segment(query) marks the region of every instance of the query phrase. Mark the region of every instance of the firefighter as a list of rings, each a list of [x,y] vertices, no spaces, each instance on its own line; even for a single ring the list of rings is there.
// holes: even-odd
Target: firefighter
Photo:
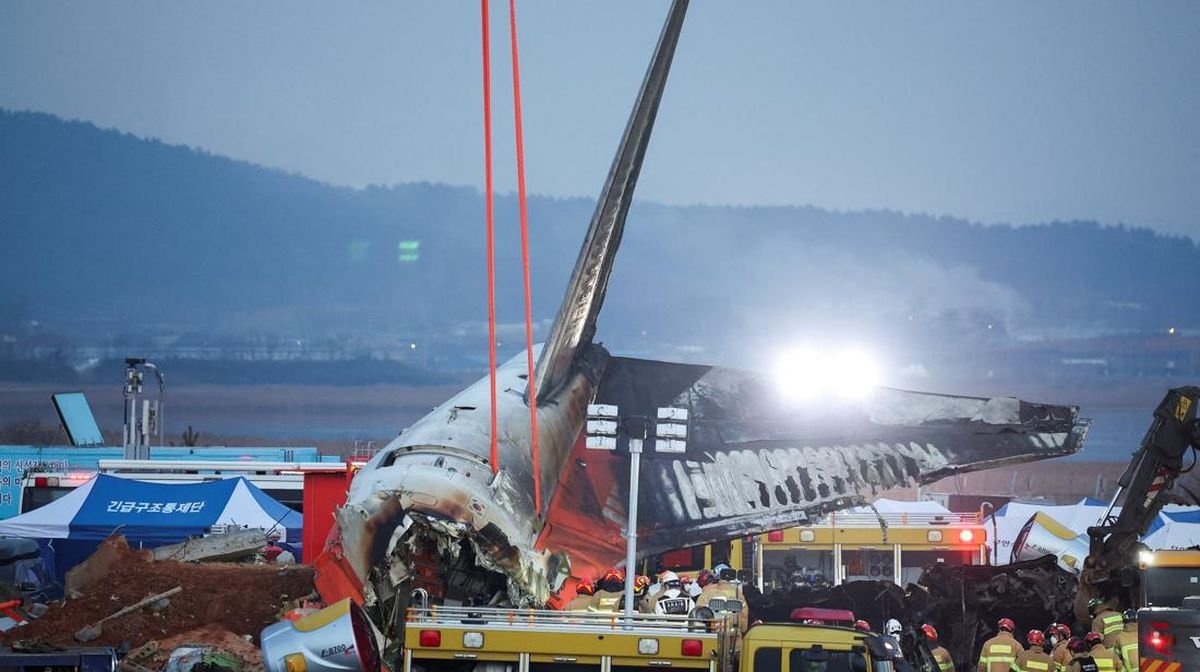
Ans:
[[[900,641],[903,630],[901,623],[896,618],[891,618],[886,621],[885,626],[885,634],[892,639],[895,644],[897,651],[903,653]]]
[[[947,650],[939,645],[937,630],[931,624],[924,624],[921,628],[922,632],[926,638],[931,653],[938,667],[939,672],[954,672],[954,664],[952,658]]]
[[[1136,672],[1139,668],[1138,633],[1137,612],[1133,608],[1123,612],[1124,628],[1118,637],[1118,654],[1122,661],[1126,672]]]
[[[712,572],[702,572],[696,584],[700,586],[703,579],[701,591],[695,599],[697,607],[703,606],[710,607],[713,600],[735,601],[740,603],[740,611],[736,620],[741,631],[745,632],[749,625],[748,616],[748,608],[745,601],[739,593],[738,585],[733,582],[737,574],[722,562],[716,566]]]
[[[612,612],[621,612],[625,578],[623,570],[611,568],[603,576],[589,606],[589,611]]]
[[[659,583],[661,588],[652,601],[652,608],[648,609],[651,613],[684,615],[690,612],[695,605],[694,600],[685,592],[680,579],[674,572],[668,570],[659,575]]]
[[[1031,630],[1027,635],[1028,649],[1018,656],[1017,666],[1021,672],[1049,672],[1054,669],[1055,664],[1051,656],[1045,652],[1045,636],[1043,632],[1038,630]]]
[[[1124,628],[1123,616],[1102,599],[1097,597],[1091,599],[1088,604],[1089,611],[1093,616],[1091,631],[1098,633],[1102,636],[1105,647],[1114,651],[1117,647],[1117,638]]]
[[[1090,654],[1088,645],[1084,639],[1077,637],[1071,637],[1068,641],[1068,647],[1071,657],[1065,669],[1069,672],[1099,672],[1099,667]]]
[[[1064,672],[1072,656],[1071,652],[1068,647],[1071,638],[1071,632],[1069,627],[1064,624],[1053,624],[1051,628],[1055,628],[1058,634],[1058,642],[1054,647],[1052,651],[1051,656],[1055,663],[1057,672]]]
[[[1015,665],[1017,658],[1025,650],[1012,634],[1015,628],[1014,622],[1008,618],[1000,618],[997,624],[998,634],[992,638],[984,642],[977,668],[977,672],[1010,672]]]
[[[592,601],[595,591],[595,584],[590,580],[580,580],[576,587],[576,597],[572,599],[565,608],[566,611],[587,611]]]
[[[1085,637],[1085,641],[1089,648],[1089,654],[1094,660],[1100,672],[1120,672],[1123,668],[1122,664],[1119,657],[1115,652],[1108,649],[1103,643],[1103,638],[1099,633],[1093,632],[1089,632]]]
[[[651,582],[648,576],[639,574],[635,577],[634,586],[634,611],[642,611],[647,601],[648,590]]]

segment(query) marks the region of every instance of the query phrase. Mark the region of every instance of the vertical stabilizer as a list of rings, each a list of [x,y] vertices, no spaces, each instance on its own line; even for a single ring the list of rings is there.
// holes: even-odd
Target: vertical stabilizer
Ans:
[[[597,316],[602,305],[615,256],[620,243],[626,218],[667,78],[689,0],[674,0],[599,199],[565,295],[537,364],[535,380],[539,398],[545,398],[555,393],[566,380],[581,345],[590,342],[595,332]]]

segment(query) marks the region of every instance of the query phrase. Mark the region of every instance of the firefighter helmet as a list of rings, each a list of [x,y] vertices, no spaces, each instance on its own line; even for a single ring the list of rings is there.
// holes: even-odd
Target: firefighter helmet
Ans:
[[[577,594],[584,595],[593,595],[595,592],[595,584],[590,580],[582,580],[577,583],[576,590]]]
[[[1045,642],[1045,636],[1043,632],[1039,630],[1031,630],[1027,636],[1027,643],[1031,646],[1042,646]]]
[[[1073,653],[1085,653],[1089,651],[1089,647],[1085,640],[1073,635],[1068,641],[1068,650]]]
[[[936,630],[932,625],[928,624],[923,624],[921,628],[922,632],[927,639],[932,642],[938,640],[938,634]]]
[[[1011,632],[1015,631],[1015,623],[1011,619],[1007,618],[1000,618],[997,624],[997,627],[999,630]]]
[[[854,626],[857,630],[864,632],[871,632],[871,627],[868,621],[860,619],[855,621]]]
[[[634,581],[634,587],[635,593],[641,593],[649,587],[650,583],[649,577],[642,575],[637,575]]]
[[[1123,614],[1123,619],[1125,623],[1133,623],[1137,622],[1137,611],[1134,609],[1127,609]]]
[[[1095,614],[1104,603],[1103,599],[1099,597],[1094,597],[1089,600],[1087,605],[1089,613]]]
[[[1084,640],[1089,648],[1093,647],[1097,645],[1102,644],[1104,638],[1098,633],[1094,632],[1090,632],[1085,636]]]
[[[603,576],[599,586],[604,590],[610,592],[615,592],[620,591],[624,584],[625,580],[625,575],[623,570],[614,568],[610,568]]]
[[[679,577],[673,572],[668,570],[659,575],[659,583],[666,589],[678,589],[682,586]]]

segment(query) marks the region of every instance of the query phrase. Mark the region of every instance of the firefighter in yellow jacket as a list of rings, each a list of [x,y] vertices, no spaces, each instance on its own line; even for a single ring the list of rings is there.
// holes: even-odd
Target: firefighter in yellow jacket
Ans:
[[[977,667],[977,672],[1010,672],[1015,666],[1017,659],[1025,650],[1012,634],[1015,628],[1014,622],[1008,618],[1000,618],[997,624],[998,634],[984,643],[981,652]]]
[[[1091,631],[1098,633],[1102,636],[1104,645],[1107,649],[1116,650],[1118,635],[1123,631],[1124,627],[1122,614],[1111,607],[1103,599],[1096,597],[1089,601],[1088,607],[1093,616]]]
[[[1059,672],[1065,672],[1068,663],[1071,659],[1072,655],[1068,647],[1069,641],[1072,637],[1070,628],[1064,624],[1055,623],[1050,626],[1050,631],[1057,633],[1056,641],[1051,652],[1051,656],[1055,664],[1055,669]]]
[[[1089,648],[1089,654],[1095,662],[1098,668],[1099,672],[1120,672],[1123,668],[1122,664],[1118,655],[1113,651],[1104,646],[1102,637],[1099,633],[1093,632],[1089,632],[1085,637],[1085,641]]]
[[[939,672],[954,672],[954,663],[949,653],[945,648],[941,647],[938,641],[938,634],[935,628],[929,624],[923,624],[921,630],[927,640],[928,647],[938,667]]]
[[[1139,665],[1137,611],[1132,609],[1123,612],[1124,629],[1118,636],[1118,653],[1126,672],[1138,672]]]
[[[591,604],[595,591],[595,584],[590,580],[580,580],[576,587],[576,597],[571,600],[565,608],[566,611],[587,611]]]
[[[1031,630],[1027,635],[1027,642],[1028,648],[1018,656],[1017,667],[1021,672],[1053,672],[1055,664],[1051,656],[1044,651],[1045,637],[1044,632],[1037,630]]]
[[[624,586],[625,576],[623,571],[618,569],[609,569],[603,576],[589,606],[587,611],[612,612],[620,612],[623,606]]]

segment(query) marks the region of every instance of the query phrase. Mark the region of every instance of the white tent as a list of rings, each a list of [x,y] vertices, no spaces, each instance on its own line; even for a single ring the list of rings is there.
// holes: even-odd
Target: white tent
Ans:
[[[1084,499],[1075,504],[1054,506],[1037,503],[1011,502],[999,508],[995,513],[995,527],[990,517],[984,521],[989,541],[989,547],[996,564],[1007,564],[1010,560],[1013,543],[1023,527],[1035,513],[1046,513],[1056,521],[1079,534],[1086,533],[1087,528],[1098,523],[1106,509],[1108,503],[1092,499]]]

